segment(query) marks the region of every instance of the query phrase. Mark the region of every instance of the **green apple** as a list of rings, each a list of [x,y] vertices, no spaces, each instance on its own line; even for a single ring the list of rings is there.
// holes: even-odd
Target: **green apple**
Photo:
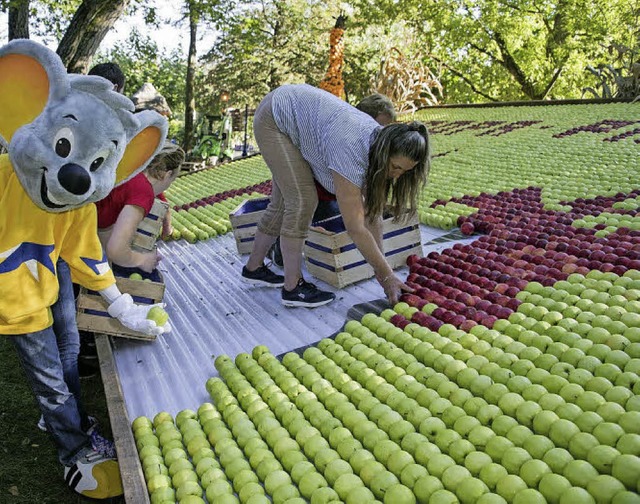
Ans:
[[[526,462],[532,459],[530,454],[523,448],[513,446],[505,450],[501,458],[500,462],[510,474],[519,474],[521,466]]]
[[[427,469],[430,474],[439,478],[441,477],[445,470],[457,464],[455,462],[449,455],[441,453],[437,453],[432,455],[427,464]]]
[[[542,459],[545,453],[550,450],[555,446],[551,440],[548,437],[535,434],[528,437],[524,440],[522,447],[529,452],[534,459]]]
[[[413,489],[417,481],[422,478],[428,475],[427,469],[423,466],[415,463],[411,463],[404,467],[400,475],[400,480],[402,484],[409,488]]]
[[[579,432],[573,436],[569,442],[568,450],[574,457],[586,460],[591,450],[601,444],[592,434],[585,432]]]
[[[623,428],[618,424],[611,422],[602,422],[596,426],[593,430],[593,434],[598,440],[601,444],[611,446],[615,446],[618,440],[625,432]]]
[[[304,474],[298,483],[298,489],[300,490],[300,494],[306,499],[310,499],[313,492],[319,488],[327,486],[327,482],[321,474],[314,471],[311,471]]]
[[[318,488],[312,492],[310,500],[311,504],[327,504],[334,501],[339,500],[338,495],[334,489],[325,486]]]
[[[153,305],[147,313],[146,318],[155,322],[158,327],[164,326],[169,319],[169,315],[161,306]]]
[[[519,476],[512,474],[508,474],[498,480],[495,489],[496,493],[509,502],[513,502],[516,495],[521,491],[526,489],[527,487],[526,483]]]
[[[596,504],[594,498],[583,488],[578,487],[574,486],[565,490],[561,495],[558,504]]]
[[[497,437],[494,431],[488,427],[481,425],[479,425],[471,429],[467,436],[468,439],[477,449],[484,450],[492,438]]]
[[[379,499],[383,498],[386,492],[390,487],[394,485],[399,484],[399,480],[397,478],[394,474],[390,472],[385,470],[377,474],[371,483],[370,488],[376,497]]]
[[[587,490],[596,501],[597,502],[611,502],[616,495],[617,494],[625,491],[625,487],[624,484],[614,477],[607,474],[600,474],[589,482],[587,486]]]
[[[556,447],[546,452],[543,457],[543,461],[549,466],[554,473],[561,474],[566,466],[570,461],[574,460],[571,454],[565,449]]]
[[[631,433],[629,434],[625,434],[621,436],[616,445],[616,447],[621,454],[628,454],[638,456],[640,456],[640,434]]]
[[[415,484],[413,488],[413,491],[418,501],[422,503],[430,502],[430,499],[433,494],[438,491],[443,490],[442,482],[437,478],[431,475],[427,475],[419,479]]]
[[[505,451],[509,448],[513,447],[515,445],[510,440],[503,436],[495,436],[489,440],[486,444],[485,452],[496,462],[500,462],[501,461]]]
[[[464,461],[464,465],[470,472],[474,476],[478,476],[482,468],[488,464],[493,463],[491,457],[485,453],[481,451],[472,451],[466,455]]]
[[[564,467],[563,475],[569,480],[572,485],[585,488],[590,480],[594,478],[598,475],[597,469],[591,464],[585,460],[572,460]]]
[[[479,477],[492,491],[495,490],[497,483],[508,474],[505,468],[497,463],[491,463],[486,465],[480,470]]]
[[[544,496],[548,502],[557,502],[560,500],[560,496],[568,489],[572,486],[568,479],[559,474],[545,474],[539,482],[538,489]]]

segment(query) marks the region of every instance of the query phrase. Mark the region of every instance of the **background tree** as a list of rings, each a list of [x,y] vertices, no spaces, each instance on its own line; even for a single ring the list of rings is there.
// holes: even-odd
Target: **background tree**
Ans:
[[[8,7],[8,39],[11,40],[21,38],[29,38],[29,0],[13,0]]]
[[[84,73],[88,70],[93,57],[105,36],[127,7],[130,0],[83,0],[82,4],[77,9],[59,44],[57,52],[69,72]]]
[[[282,84],[306,82],[316,86],[323,76],[326,68],[326,33],[334,24],[339,11],[338,2],[332,0],[326,3],[308,2],[304,0],[263,0],[259,2],[237,3],[230,5],[227,15],[216,24],[221,34],[215,44],[203,58],[206,65],[206,79],[211,85],[211,93],[218,95],[224,90],[230,91],[232,105],[257,104],[264,95]]]

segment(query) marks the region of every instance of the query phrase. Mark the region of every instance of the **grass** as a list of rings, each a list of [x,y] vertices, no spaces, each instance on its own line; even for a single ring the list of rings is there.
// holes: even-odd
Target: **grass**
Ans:
[[[63,479],[63,469],[58,461],[55,446],[49,435],[40,431],[36,426],[40,413],[13,346],[6,337],[0,337],[0,394],[0,502],[7,504],[79,504],[92,503],[97,501],[83,497],[69,489]],[[103,435],[111,438],[111,433],[106,403],[101,379],[99,375],[82,380],[82,390],[85,406],[88,412],[99,419]],[[124,502],[123,497],[109,501],[115,504]]]

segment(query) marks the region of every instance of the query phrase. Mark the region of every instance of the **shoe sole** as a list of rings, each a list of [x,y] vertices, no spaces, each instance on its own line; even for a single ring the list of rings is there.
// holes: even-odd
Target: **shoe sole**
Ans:
[[[245,278],[247,277],[241,277],[242,281],[247,284],[256,286],[276,288],[280,288],[284,286],[284,281],[281,283],[271,283],[260,280]]]
[[[296,307],[302,307],[313,308],[322,306],[332,302],[336,299],[334,298],[328,300],[320,302],[312,303],[301,301],[294,301],[282,300],[282,306],[295,308]]]

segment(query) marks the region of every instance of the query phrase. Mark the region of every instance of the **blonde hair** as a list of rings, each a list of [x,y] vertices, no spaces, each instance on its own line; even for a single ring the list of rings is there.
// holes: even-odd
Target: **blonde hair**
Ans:
[[[161,150],[153,159],[145,170],[148,175],[157,179],[163,179],[165,172],[174,171],[174,178],[180,173],[181,166],[185,159],[185,152],[176,144],[167,141]]]

